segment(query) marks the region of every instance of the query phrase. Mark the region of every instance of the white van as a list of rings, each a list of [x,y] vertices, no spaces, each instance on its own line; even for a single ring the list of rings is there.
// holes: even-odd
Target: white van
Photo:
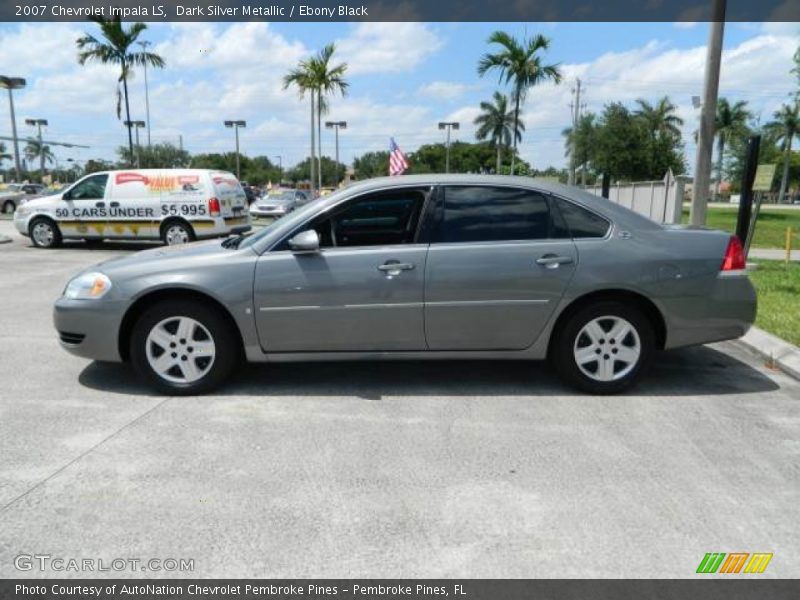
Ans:
[[[147,240],[159,239],[169,245],[186,243],[196,239],[209,238],[247,231],[251,228],[245,193],[234,175],[228,172],[198,169],[133,169],[93,173],[84,177],[61,193],[32,200],[20,206],[14,214],[14,223],[20,233],[31,238],[35,246],[45,248],[55,247],[64,239],[100,240],[104,239]]]

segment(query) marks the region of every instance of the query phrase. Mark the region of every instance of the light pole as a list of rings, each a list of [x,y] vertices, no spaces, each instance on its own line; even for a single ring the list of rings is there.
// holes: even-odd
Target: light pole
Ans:
[[[240,163],[239,140],[239,134],[238,132],[240,127],[242,128],[246,127],[246,120],[225,120],[224,123],[225,127],[229,128],[233,128],[235,131],[236,155],[236,173],[237,179],[240,179]]]
[[[150,126],[149,94],[148,78],[147,69],[147,62],[145,61],[143,66],[144,68],[145,97],[146,105],[146,117],[147,139],[148,149],[151,145]],[[148,46],[152,45],[152,42],[148,41],[138,41],[137,44],[141,47],[144,52],[146,52]]]
[[[451,130],[459,130],[460,126],[459,122],[439,122],[437,127],[441,130],[447,129],[446,146],[446,163],[445,172],[449,174],[450,162],[450,146]]]
[[[0,76],[0,88],[4,88],[8,90],[12,131],[13,144],[14,148],[15,172],[17,181],[21,181],[21,168],[18,139],[17,134],[12,90],[25,88],[26,82],[25,78]]]
[[[131,128],[131,127],[135,128],[136,152],[136,158],[137,168],[141,168],[140,157],[140,152],[139,129],[147,126],[144,121],[139,120],[127,121],[127,120],[123,122],[127,127]]]
[[[335,186],[338,187],[339,183],[338,169],[339,163],[339,130],[347,128],[347,121],[326,121],[325,125],[327,129],[335,128],[335,162],[336,166],[335,181]]]
[[[45,164],[44,149],[42,133],[42,126],[48,126],[48,122],[47,119],[25,119],[25,124],[30,126],[37,127],[37,138],[39,147],[40,171],[40,178],[43,183],[43,179],[45,171]]]
[[[279,188],[282,184],[282,171],[283,173],[282,164],[282,156],[280,155],[276,155],[275,158],[277,158],[279,163],[279,184],[278,182]]]

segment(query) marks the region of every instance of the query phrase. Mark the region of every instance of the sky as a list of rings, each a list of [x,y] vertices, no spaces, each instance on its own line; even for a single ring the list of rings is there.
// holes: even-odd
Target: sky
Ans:
[[[348,128],[340,133],[340,158],[346,163],[366,151],[387,149],[390,135],[408,153],[422,144],[442,142],[445,134],[436,128],[439,120],[460,121],[461,128],[452,139],[474,141],[474,122],[480,101],[489,100],[495,90],[507,91],[493,74],[480,78],[475,70],[480,56],[490,49],[485,40],[497,28],[518,36],[543,34],[552,40],[544,62],[560,64],[564,78],[561,85],[544,84],[529,92],[524,108],[526,131],[519,151],[535,168],[566,166],[562,130],[570,124],[570,103],[576,78],[580,78],[586,110],[599,112],[606,103],[619,100],[634,109],[637,97],[653,102],[668,94],[683,119],[688,167],[694,164],[694,140],[699,111],[692,107],[691,96],[701,95],[708,23],[312,23],[155,23],[142,35],[167,62],[164,70],[149,70],[152,141],[178,143],[181,136],[185,148],[193,153],[233,151],[233,131],[223,127],[223,119],[245,119],[248,126],[239,132],[242,153],[281,158],[285,168],[309,155],[310,104],[293,90],[283,90],[282,77],[298,62],[331,41],[337,43],[335,62],[347,62],[348,96],[331,98],[328,119],[348,121]],[[84,32],[96,33],[90,23],[0,24],[0,74],[27,78],[28,86],[14,94],[20,135],[33,133],[24,118],[48,118],[46,139],[85,144],[89,149],[53,148],[59,160],[116,159],[115,149],[127,141],[125,128],[115,116],[117,72],[114,67],[77,64],[75,41]],[[791,58],[800,43],[800,23],[727,23],[719,93],[734,100],[747,100],[753,113],[767,122],[796,87]],[[130,82],[131,118],[145,120],[144,76],[140,70]],[[0,135],[10,135],[9,103],[0,100]],[[323,131],[323,155],[334,156],[333,131]]]

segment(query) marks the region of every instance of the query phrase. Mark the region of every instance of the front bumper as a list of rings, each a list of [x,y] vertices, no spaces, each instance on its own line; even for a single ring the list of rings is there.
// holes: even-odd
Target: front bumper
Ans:
[[[259,217],[276,217],[278,218],[284,216],[293,210],[292,208],[283,206],[277,206],[266,208],[262,208],[255,205],[250,207],[250,214]]]
[[[53,317],[54,325],[58,333],[60,346],[74,355],[95,360],[114,362],[121,362],[118,340],[121,322],[126,307],[124,302],[103,299],[97,300],[75,300],[62,297],[57,300],[54,306]]]
[[[15,212],[14,216],[13,223],[17,231],[24,236],[28,236],[29,234],[28,228],[29,216],[20,217],[19,218]]]

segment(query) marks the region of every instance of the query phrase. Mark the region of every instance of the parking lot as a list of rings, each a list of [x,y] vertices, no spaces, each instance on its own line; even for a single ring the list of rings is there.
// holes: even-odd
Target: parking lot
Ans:
[[[768,368],[735,341],[662,354],[648,379],[632,393],[618,397],[582,397],[563,387],[545,365],[518,362],[302,364],[246,367],[216,395],[173,398],[155,396],[123,365],[90,363],[60,350],[51,322],[51,307],[72,272],[143,245],[70,243],[57,250],[36,250],[3,219],[0,231],[14,240],[0,247],[0,577],[77,576],[81,573],[16,571],[13,558],[20,554],[46,554],[68,558],[192,558],[199,577],[691,577],[706,552],[774,552],[765,577],[800,577],[800,383]]]

